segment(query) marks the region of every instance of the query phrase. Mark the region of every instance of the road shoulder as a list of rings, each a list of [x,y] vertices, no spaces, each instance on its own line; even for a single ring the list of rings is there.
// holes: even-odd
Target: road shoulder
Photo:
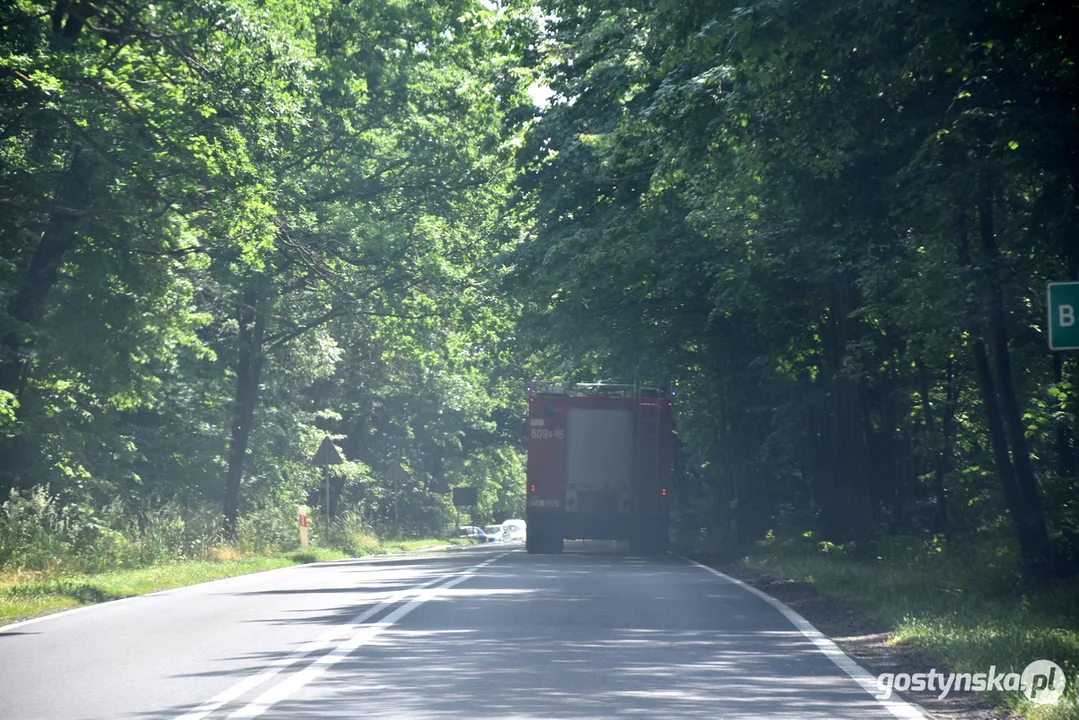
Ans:
[[[738,580],[779,601],[804,618],[834,643],[849,657],[873,675],[884,673],[925,673],[933,669],[945,673],[949,672],[947,666],[910,647],[887,644],[891,631],[865,617],[841,598],[825,596],[809,583],[775,578],[730,560],[706,556],[689,556],[693,560]],[[930,693],[896,693],[940,720],[1021,720],[1021,716],[1009,714],[1008,710],[983,701],[973,694],[951,695],[942,700]]]

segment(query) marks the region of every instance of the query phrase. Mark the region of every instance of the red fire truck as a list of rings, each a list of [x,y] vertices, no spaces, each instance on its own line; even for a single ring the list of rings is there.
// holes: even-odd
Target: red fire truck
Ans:
[[[673,447],[673,391],[635,385],[621,385],[601,382],[570,385],[534,384],[528,388],[530,409],[527,430],[527,531],[526,548],[529,553],[560,553],[565,539],[593,539],[628,540],[631,554],[662,554],[668,551]]]

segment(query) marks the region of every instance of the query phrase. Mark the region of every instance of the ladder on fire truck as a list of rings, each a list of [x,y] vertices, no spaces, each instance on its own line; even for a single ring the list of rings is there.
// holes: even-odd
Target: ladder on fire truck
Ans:
[[[636,401],[637,447],[636,460],[637,484],[641,491],[638,498],[641,510],[650,509],[659,503],[662,490],[660,486],[660,450],[661,422],[663,406],[668,400],[660,388],[636,385],[635,392]]]

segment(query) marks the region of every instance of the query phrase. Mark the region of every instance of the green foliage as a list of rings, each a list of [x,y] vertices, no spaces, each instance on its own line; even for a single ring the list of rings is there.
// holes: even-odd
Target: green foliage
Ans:
[[[251,510],[240,517],[235,542],[241,552],[258,554],[283,553],[297,550],[300,545],[297,515],[294,506],[267,506],[262,508]]]
[[[245,553],[296,550],[294,507],[307,503],[318,541],[335,538],[357,553],[378,538],[439,536],[453,523],[452,487],[477,486],[479,524],[523,515],[522,388],[530,376],[676,379],[680,481],[675,528],[687,541],[711,544],[800,535],[837,558],[867,558],[896,537],[970,537],[994,550],[1009,548],[1009,521],[1027,560],[1050,552],[1062,572],[1079,556],[1076,358],[1047,354],[1041,329],[1045,281],[1076,277],[1076,79],[1075,9],[1063,4],[748,2],[600,4],[293,0],[97,5],[92,21],[24,0],[7,3],[0,40],[0,489],[11,494],[0,531],[0,562],[11,568],[122,567],[211,554],[226,535]],[[328,435],[346,458],[326,484],[309,457]],[[551,91],[542,109],[529,101],[531,83]],[[328,509],[340,528],[319,528]]]
[[[40,487],[25,496],[14,491],[0,508],[0,561],[5,566],[35,569],[46,569],[69,553],[73,534],[78,534],[80,527],[71,528],[66,515],[75,515],[58,508],[46,487]]]
[[[190,511],[185,512],[176,504],[170,503],[134,514],[117,502],[100,509],[78,503],[64,503],[46,487],[40,486],[25,492],[13,491],[0,509],[0,569],[52,573],[65,571],[98,572],[115,568],[143,566],[186,558],[205,557],[221,540],[219,524],[212,515]]]
[[[14,433],[17,427],[17,418],[18,402],[14,395],[8,391],[0,390],[0,434],[6,435],[10,435]]]
[[[972,534],[1012,521],[1027,558],[1053,556],[1059,573],[1075,568],[1076,409],[1074,357],[1050,358],[1042,334],[1045,281],[1077,276],[1079,255],[1070,226],[1075,222],[1075,42],[1055,30],[1076,19],[1073,8],[972,3],[718,2],[575,5],[551,1],[539,65],[553,93],[549,106],[527,132],[519,154],[518,206],[526,230],[507,259],[507,288],[525,303],[520,332],[526,355],[556,359],[555,371],[630,378],[671,377],[679,382],[678,433],[684,448],[676,529],[688,540],[738,542],[780,527],[815,531],[819,542],[861,554],[890,532]],[[989,411],[972,359],[985,355],[1000,410]],[[1016,484],[1044,503],[1044,514],[1031,510],[1008,494]],[[990,439],[993,423],[1003,424],[1005,439]],[[1003,465],[992,443],[1005,443]]]
[[[351,511],[336,519],[333,524],[332,539],[334,545],[350,556],[359,557],[369,554],[379,546],[379,539],[374,533],[361,514],[355,511]]]
[[[497,270],[490,260],[506,244],[502,216],[513,174],[511,144],[529,107],[523,58],[536,22],[530,9],[473,2],[226,2],[132,6],[102,3],[88,23],[59,6],[55,20],[37,3],[21,0],[4,11],[0,67],[0,490],[50,485],[58,493],[57,508],[96,508],[42,532],[64,547],[73,522],[95,547],[112,542],[105,564],[149,562],[196,554],[220,539],[221,525],[245,548],[261,551],[295,545],[292,514],[277,509],[320,500],[321,476],[308,459],[325,434],[339,438],[350,465],[332,500],[335,513],[364,512],[382,532],[418,536],[443,530],[450,510],[443,494],[453,484],[478,481],[503,496],[524,486],[519,472],[485,471],[465,478],[465,462],[515,456],[515,398],[496,374],[517,306],[497,294]],[[98,518],[115,501],[117,517]]]

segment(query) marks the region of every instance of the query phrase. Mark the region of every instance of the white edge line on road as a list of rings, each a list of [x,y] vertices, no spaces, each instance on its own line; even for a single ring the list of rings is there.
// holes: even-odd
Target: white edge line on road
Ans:
[[[929,716],[912,704],[900,699],[891,699],[883,700],[877,697],[879,690],[876,683],[876,678],[847,655],[830,639],[817,629],[803,617],[785,604],[754,587],[694,560],[682,557],[686,561],[703,569],[757,596],[781,612],[791,623],[827,657],[863,688],[872,697],[895,717],[904,720],[928,720]]]
[[[127,597],[94,604],[77,607],[66,610],[0,626],[0,634],[29,625],[66,616],[104,606],[111,606],[116,604],[138,600],[146,596]]]
[[[499,555],[469,568],[433,588],[428,589],[437,579],[400,593],[406,595],[419,591],[417,597],[397,609],[378,622],[360,627],[348,640],[341,643],[329,653],[321,656],[306,667],[256,698],[245,706],[228,716],[230,720],[253,718],[260,716],[272,706],[288,697],[323,674],[330,668],[360,647],[373,639],[424,603],[438,596],[441,591],[447,590],[473,576],[475,572],[504,556]],[[364,614],[365,618],[375,614],[376,608]],[[349,624],[348,629],[352,630],[359,620]],[[379,609],[392,603],[388,599]],[[184,715],[182,720],[195,720]]]
[[[347,563],[363,563],[383,561],[404,555],[414,559],[423,559],[425,553],[429,553],[431,557],[437,556],[449,548],[458,546],[449,545],[412,551],[354,558],[346,558],[300,564],[219,578],[191,585],[180,586],[113,600],[81,606],[12,623],[0,625],[0,634],[28,625],[58,618],[85,611],[143,599],[176,593],[194,588],[200,588],[217,583],[222,583],[272,572],[292,571],[305,568]]]

